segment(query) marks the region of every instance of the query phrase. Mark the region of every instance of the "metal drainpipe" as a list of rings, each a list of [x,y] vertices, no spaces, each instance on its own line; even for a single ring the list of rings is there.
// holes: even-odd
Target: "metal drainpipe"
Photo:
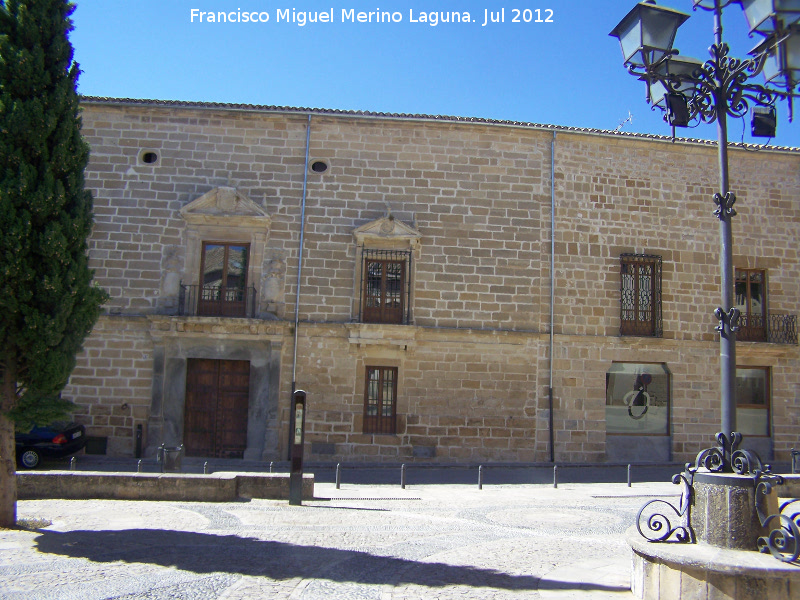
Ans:
[[[294,323],[294,339],[291,392],[292,398],[296,389],[296,376],[297,360],[299,317],[299,308],[301,288],[301,282],[303,258],[304,240],[305,212],[307,192],[307,180],[309,161],[309,154],[311,123],[311,114],[309,114],[307,124],[303,185],[301,206],[300,227],[298,262]],[[294,415],[290,415],[290,434],[293,429],[293,425]],[[291,455],[291,445],[287,450]]]
[[[553,390],[553,364],[554,360],[553,356],[554,346],[554,304],[555,296],[554,289],[555,275],[554,271],[555,267],[555,187],[554,183],[555,167],[555,153],[556,139],[557,133],[553,131],[551,146],[551,167],[550,171],[551,187],[551,222],[550,233],[551,239],[550,270],[550,321],[549,328],[550,332],[549,339],[549,408],[548,412],[549,424],[549,442],[550,462],[555,462],[554,443]]]

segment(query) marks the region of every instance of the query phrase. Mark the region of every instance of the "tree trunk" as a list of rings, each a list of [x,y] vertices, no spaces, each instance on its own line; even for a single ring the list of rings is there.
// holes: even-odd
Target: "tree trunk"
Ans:
[[[14,436],[15,432],[14,423],[0,412],[0,527],[9,528],[16,526],[16,511],[17,491],[15,467],[15,451]]]
[[[2,387],[0,391],[0,527],[10,528],[16,526],[16,503],[17,499],[15,443],[15,423],[6,415],[16,404],[17,361],[13,350],[6,349],[6,353],[3,357],[1,374],[2,378]]]

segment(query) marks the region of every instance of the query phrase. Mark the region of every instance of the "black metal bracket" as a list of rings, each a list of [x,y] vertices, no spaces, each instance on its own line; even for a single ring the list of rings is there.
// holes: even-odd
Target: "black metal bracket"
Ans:
[[[714,211],[713,215],[722,220],[738,215],[733,205],[736,203],[736,197],[733,192],[727,191],[724,196],[719,193],[715,193],[713,199],[717,207]]]
[[[727,313],[720,307],[717,307],[713,313],[718,320],[720,324],[714,329],[721,334],[724,332],[726,323],[732,332],[737,332],[739,329],[739,322],[741,315],[741,311],[735,307],[731,308]]]

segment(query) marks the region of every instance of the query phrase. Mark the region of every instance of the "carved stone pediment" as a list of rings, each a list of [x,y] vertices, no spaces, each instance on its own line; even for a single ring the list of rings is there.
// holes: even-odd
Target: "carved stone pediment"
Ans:
[[[263,228],[270,228],[271,218],[264,209],[233,187],[216,187],[183,207],[180,212],[183,218],[189,223],[195,225],[221,225],[225,226],[240,225]]]
[[[421,235],[416,229],[396,219],[391,213],[381,218],[363,225],[354,230],[353,234],[357,241],[358,245],[390,245],[394,247],[403,246],[414,248],[420,243]]]

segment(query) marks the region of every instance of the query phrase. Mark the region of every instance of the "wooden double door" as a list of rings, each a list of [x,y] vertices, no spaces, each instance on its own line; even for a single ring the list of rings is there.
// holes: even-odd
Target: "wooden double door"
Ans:
[[[249,398],[250,361],[232,360],[188,359],[184,419],[184,448],[187,456],[226,458],[242,458],[247,445],[247,433]]]

